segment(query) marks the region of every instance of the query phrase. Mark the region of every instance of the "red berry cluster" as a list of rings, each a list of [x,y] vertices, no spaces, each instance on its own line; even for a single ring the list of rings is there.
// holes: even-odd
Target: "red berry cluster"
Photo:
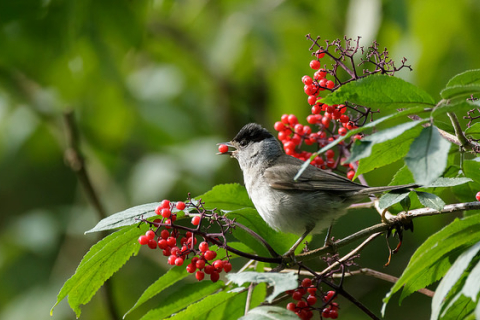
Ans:
[[[287,291],[287,294],[291,295],[292,299],[298,302],[291,302],[287,304],[286,308],[291,311],[296,313],[301,320],[310,320],[313,316],[313,312],[316,308],[314,306],[317,302],[318,298],[317,289],[312,283],[311,279],[305,277],[298,288],[294,290]],[[322,299],[327,306],[322,311],[322,317],[327,318],[336,319],[338,316],[338,303],[331,302],[335,297],[335,291],[329,291]]]
[[[333,91],[335,88],[335,82],[326,79],[327,71],[321,68],[321,64],[319,59],[325,56],[325,51],[318,50],[315,54],[318,59],[310,61],[310,67],[316,71],[313,76],[313,80],[310,76],[306,75],[301,79],[304,85],[304,90],[308,97],[307,101],[311,106],[311,113],[306,119],[309,124],[315,127],[314,129],[308,125],[304,125],[300,124],[297,117],[293,114],[285,114],[281,117],[281,121],[276,122],[274,127],[278,132],[278,138],[283,144],[286,154],[293,156],[305,161],[311,157],[312,153],[305,150],[301,150],[302,145],[310,146],[314,145],[321,148],[332,142],[340,137],[345,136],[349,130],[358,128],[347,113],[347,106],[343,105],[328,105],[318,102],[321,98],[318,94],[326,89]],[[345,145],[342,140],[337,157],[333,149],[328,150],[323,156],[320,155],[311,160],[311,164],[323,169],[329,168],[336,169],[345,153]],[[352,180],[355,175],[355,166],[352,164],[343,164],[348,168],[347,177]],[[352,139],[361,139],[361,135],[356,135]]]
[[[198,241],[193,231],[187,231],[182,235],[179,229],[171,224],[176,220],[176,214],[172,213],[173,206],[179,210],[185,210],[186,204],[182,201],[174,203],[164,199],[159,206],[155,209],[155,213],[163,217],[163,219],[157,219],[151,224],[159,227],[155,230],[148,230],[145,234],[139,237],[138,242],[142,245],[147,245],[152,249],[160,248],[164,256],[168,257],[168,264],[178,266],[182,266],[191,253],[193,255],[190,262],[186,267],[187,273],[194,273],[198,281],[204,280],[205,274],[209,275],[212,282],[218,281],[221,271],[230,272],[232,268],[231,262],[218,259],[213,261],[217,256],[217,252],[209,249],[208,241],[203,241],[196,247]],[[194,215],[191,222],[194,226],[198,226],[202,218],[198,215]],[[169,229],[173,229],[170,233]]]
[[[480,192],[477,192],[476,196],[475,196],[477,201],[480,201]]]

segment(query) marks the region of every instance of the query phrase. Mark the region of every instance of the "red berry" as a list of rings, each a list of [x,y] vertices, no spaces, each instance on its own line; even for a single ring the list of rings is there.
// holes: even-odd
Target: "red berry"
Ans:
[[[210,274],[215,271],[215,267],[214,267],[211,265],[206,265],[204,269],[204,271],[206,274]]]
[[[232,266],[230,262],[226,261],[223,264],[223,268],[226,273],[228,273],[232,270]]]
[[[179,254],[180,250],[178,247],[175,246],[170,248],[171,250],[171,255],[175,255],[176,256]]]
[[[199,244],[199,249],[201,252],[205,252],[207,251],[209,247],[207,242],[204,241]]]
[[[307,95],[311,96],[309,95],[313,95],[315,94],[317,90],[315,86],[313,85],[305,85],[304,87],[304,91]]]
[[[313,124],[317,123],[317,117],[313,114],[308,116],[307,117],[307,122],[311,124]]]
[[[297,308],[304,308],[308,306],[308,305],[305,301],[301,300],[302,301],[297,302],[297,305],[296,303]]]
[[[220,276],[218,272],[217,271],[213,271],[210,275],[210,278],[212,282],[216,282],[218,281]]]
[[[194,216],[191,221],[192,224],[196,226],[199,225],[201,218],[200,216]]]
[[[201,269],[203,269],[205,266],[205,260],[201,259],[200,259],[196,261],[196,268]]]
[[[186,270],[189,273],[194,273],[196,271],[196,267],[195,264],[191,263],[187,265]]]
[[[317,58],[321,59],[322,58],[325,56],[325,52],[321,50],[317,50],[315,54],[316,54]]]
[[[347,178],[351,180],[353,180],[353,179],[355,175],[355,171],[353,170],[349,170],[347,173]]]
[[[303,295],[301,292],[297,291],[295,291],[292,296],[292,300],[293,299],[298,301],[302,299]]]
[[[327,81],[330,81],[324,78],[322,78],[318,83],[320,86],[321,87],[325,88],[326,86]]]
[[[227,145],[224,144],[220,144],[218,148],[218,151],[223,154],[224,153],[228,152],[228,148],[229,149]]]
[[[302,77],[302,81],[304,84],[305,85],[311,85],[313,81],[312,78],[306,75]]]
[[[168,200],[163,200],[160,205],[162,208],[170,208],[170,201]]]
[[[167,243],[170,247],[174,247],[176,244],[176,238],[172,237],[170,237],[166,239]]]
[[[476,197],[477,201],[480,201],[480,192],[477,192]]]
[[[330,120],[332,119],[328,118],[330,117],[324,116],[321,121],[321,122],[325,128],[328,128],[330,124]]]
[[[288,303],[286,307],[288,311],[289,310],[295,312],[296,310],[296,304],[292,302],[291,302],[289,303]]]
[[[139,244],[141,245],[145,245],[147,244],[149,240],[147,236],[143,235],[139,237],[138,240]]]
[[[322,317],[325,318],[330,318],[330,310],[332,310],[328,307],[326,308],[324,308],[322,312]]]
[[[349,118],[348,116],[343,114],[344,115],[341,115],[339,119],[341,123],[348,123],[350,119]]]
[[[175,259],[175,264],[176,266],[180,266],[183,265],[184,261],[185,260],[181,257],[179,257]]]
[[[218,254],[214,251],[209,250],[204,253],[204,256],[206,260],[211,260],[215,259],[215,258],[217,255]]]
[[[335,152],[331,149],[327,150],[325,153],[325,157],[326,155],[327,159],[331,159],[334,158],[335,154]]]
[[[195,275],[196,279],[199,281],[203,280],[205,275],[203,271],[197,271]]]
[[[162,254],[165,256],[170,256],[171,254],[171,252],[170,247],[168,247],[166,248],[162,251]]]
[[[338,311],[333,309],[331,311],[330,309],[329,315],[331,319],[337,319],[338,317]]]
[[[276,123],[275,121],[274,128],[277,131],[282,131],[286,129],[284,128],[286,128],[284,123],[279,121],[277,121]]]
[[[166,240],[170,235],[169,231],[164,229],[164,230],[161,231],[160,236],[161,238]]]
[[[321,63],[317,60],[312,60],[310,63],[310,67],[315,70],[316,70],[320,69],[321,65]]]
[[[288,116],[290,115],[286,114],[283,114],[281,117],[281,122],[285,124],[288,124]]]
[[[147,245],[148,243],[148,247],[152,249],[156,249],[157,247],[157,242],[153,239],[149,239]]]
[[[311,286],[312,282],[310,278],[304,278],[302,281],[301,286],[305,288],[307,288]]]
[[[158,215],[162,214],[161,213],[161,210],[164,208],[160,205],[155,209],[155,213]]]
[[[165,228],[167,229],[171,229],[172,219],[176,216],[172,216],[172,218],[170,219],[165,220],[165,224],[166,224]]]
[[[347,129],[343,127],[340,127],[338,130],[338,134],[342,136],[345,136],[347,133]]]
[[[332,113],[335,111],[335,107],[330,105],[327,105],[326,107],[326,111],[331,114]]]
[[[154,238],[155,236],[155,232],[152,230],[148,230],[145,235],[149,240]]]
[[[312,306],[313,305],[317,302],[317,297],[313,296],[315,295],[310,295],[307,297],[307,301],[308,305]]]
[[[179,210],[184,210],[186,206],[186,204],[184,202],[180,201],[176,203],[176,208]]]
[[[317,288],[312,286],[313,287],[308,288],[307,291],[310,295],[315,295],[317,291]]]
[[[161,213],[162,217],[167,218],[169,218],[171,215],[171,210],[169,208],[165,208],[161,210]]]
[[[213,266],[217,269],[223,269],[224,262],[221,260],[216,260],[213,264]]]
[[[323,300],[326,302],[327,302],[332,299],[335,295],[335,291],[328,291],[326,295]]]
[[[314,95],[310,95],[307,100],[308,104],[313,105],[311,106],[315,105],[316,101],[317,101],[317,97]]]
[[[167,249],[165,248],[169,247],[167,241],[164,239],[160,239],[158,242],[158,247],[163,250],[163,249]]]
[[[335,83],[333,81],[329,80],[328,80],[325,85],[326,85],[327,88],[331,89],[335,87]]]
[[[171,265],[175,265],[175,262],[177,258],[176,255],[170,255],[168,259],[167,263]]]

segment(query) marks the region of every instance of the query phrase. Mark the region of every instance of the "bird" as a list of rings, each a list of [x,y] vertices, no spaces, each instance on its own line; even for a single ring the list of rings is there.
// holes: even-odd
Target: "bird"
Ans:
[[[256,209],[265,222],[272,228],[278,231],[302,235],[285,255],[291,255],[309,233],[318,234],[330,227],[334,221],[346,213],[348,206],[370,195],[393,190],[419,187],[414,184],[393,186],[371,187],[356,183],[344,177],[329,171],[324,170],[309,164],[300,176],[295,179],[304,162],[298,158],[285,154],[281,144],[268,130],[255,123],[249,123],[244,126],[230,142],[222,143],[229,147],[228,151],[224,152],[237,160],[242,171],[246,190]]]

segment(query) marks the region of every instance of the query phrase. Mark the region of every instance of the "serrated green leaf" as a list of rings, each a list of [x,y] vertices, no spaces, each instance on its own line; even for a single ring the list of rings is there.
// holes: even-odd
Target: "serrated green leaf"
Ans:
[[[138,236],[146,231],[135,227],[126,227],[106,237],[95,244],[85,256],[77,268],[74,275],[66,281],[58,295],[56,304],[52,307],[51,314],[56,305],[68,295],[68,301],[72,309],[79,318],[81,312],[80,305],[88,303],[93,296],[103,284],[108,279],[129,260],[132,255],[136,255],[140,247],[137,240]]]
[[[472,179],[464,177],[456,178],[443,178],[441,177],[436,180],[428,185],[422,186],[425,188],[447,187],[450,187],[459,185],[467,183],[473,181]]]
[[[381,209],[385,209],[397,203],[398,203],[408,197],[410,193],[410,191],[406,191],[408,192],[399,193],[395,192],[395,193],[392,192],[384,194],[379,200],[379,208]]]
[[[373,145],[371,149],[371,153],[369,157],[361,159],[355,176],[366,173],[399,160],[405,157],[409,151],[409,147],[415,138],[419,135],[423,128],[419,126],[418,127],[414,127],[404,132],[397,137],[387,141]]]
[[[444,171],[446,167],[450,143],[441,136],[436,127],[430,126],[423,129],[419,136],[414,140],[406,157],[405,162],[415,178],[415,182],[421,185],[427,185],[439,178]]]
[[[243,285],[245,283],[268,283],[269,285],[274,287],[272,294],[266,298],[267,302],[271,303],[275,297],[284,292],[288,290],[294,289],[298,287],[298,275],[292,272],[286,273],[279,273],[245,272],[233,274],[228,274],[227,277],[229,280],[239,285]]]
[[[380,108],[383,110],[395,110],[401,108],[409,108],[415,106],[433,107],[435,103],[434,99],[427,93],[414,85],[401,79],[385,75],[372,75],[356,81],[350,82],[330,94],[320,101],[329,105],[340,104],[347,102],[373,108]]]
[[[143,320],[152,320],[163,319],[187,307],[191,304],[204,298],[216,292],[222,287],[222,283],[213,283],[209,281],[202,281],[204,282],[189,284],[183,287],[181,291],[174,295],[169,295],[166,299],[161,302],[161,307],[149,310],[150,311],[141,318]],[[132,308],[127,314],[134,309]]]
[[[444,277],[437,288],[434,296],[432,300],[432,308],[431,319],[438,319],[446,302],[445,298],[452,288],[457,282],[463,274],[463,272],[467,269],[469,265],[471,260],[475,257],[480,250],[480,242],[477,243],[461,254],[456,260],[450,269]]]
[[[176,314],[168,319],[175,320],[180,320],[187,319],[191,320],[200,319],[204,319],[206,314],[211,310],[225,303],[230,301],[241,293],[239,292],[231,292],[223,291],[216,294],[211,295],[195,303],[191,304],[184,310]]]
[[[449,80],[446,86],[447,88],[459,85],[480,84],[480,69],[471,69],[473,70],[468,70],[459,74],[456,75]]]
[[[439,197],[431,193],[416,191],[415,191],[419,199],[423,206],[434,209],[434,210],[441,211],[445,205],[445,202]]]
[[[299,319],[297,315],[291,311],[285,308],[276,306],[261,306],[263,307],[258,307],[248,311],[246,315],[238,319],[241,320],[264,320],[268,319],[283,320],[297,320]]]
[[[480,228],[478,228],[480,221],[480,215],[475,215],[460,219],[456,219],[451,223],[438,232],[428,238],[416,251],[412,256],[408,265],[401,276],[384,299],[384,303],[382,309],[383,314],[387,304],[392,295],[403,287],[404,287],[400,301],[407,295],[432,283],[442,278],[450,265],[449,257],[455,255],[456,250],[468,247],[479,241],[480,241]]]

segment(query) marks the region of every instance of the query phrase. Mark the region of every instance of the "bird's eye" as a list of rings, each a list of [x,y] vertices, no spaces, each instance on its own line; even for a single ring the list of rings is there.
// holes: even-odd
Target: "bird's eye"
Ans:
[[[239,143],[241,147],[244,147],[248,144],[246,140],[241,140]]]

